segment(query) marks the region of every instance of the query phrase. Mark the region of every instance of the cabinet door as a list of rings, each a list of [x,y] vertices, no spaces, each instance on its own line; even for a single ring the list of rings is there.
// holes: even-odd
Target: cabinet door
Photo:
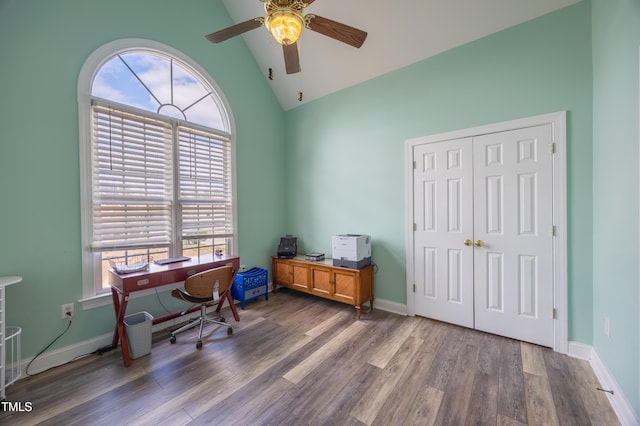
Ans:
[[[292,262],[291,267],[292,277],[291,288],[301,291],[309,292],[309,267],[302,263]]]
[[[275,284],[289,287],[291,284],[291,267],[290,262],[273,259],[273,283]]]
[[[359,281],[359,276],[357,272],[338,270],[333,270],[333,278],[334,290],[333,299],[350,304],[355,304],[356,288]]]
[[[332,287],[331,289],[332,281],[332,272],[330,268],[323,268],[314,266],[310,268],[311,272],[311,292],[317,295],[324,297],[331,297]]]

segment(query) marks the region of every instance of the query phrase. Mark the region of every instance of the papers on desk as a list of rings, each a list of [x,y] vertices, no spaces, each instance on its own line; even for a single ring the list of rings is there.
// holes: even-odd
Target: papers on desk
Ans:
[[[109,260],[110,265],[116,273],[121,274],[126,274],[148,270],[148,262],[142,261],[136,262],[132,264],[126,264],[120,265],[116,264],[113,260]]]

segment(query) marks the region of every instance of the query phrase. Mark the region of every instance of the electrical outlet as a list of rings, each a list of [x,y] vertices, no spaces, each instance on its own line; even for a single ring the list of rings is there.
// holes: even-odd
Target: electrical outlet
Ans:
[[[604,320],[604,332],[607,337],[610,337],[610,322],[608,317],[605,317]]]
[[[62,307],[62,313],[61,318],[63,319],[72,318],[74,314],[74,306],[73,302],[68,304],[63,304]]]

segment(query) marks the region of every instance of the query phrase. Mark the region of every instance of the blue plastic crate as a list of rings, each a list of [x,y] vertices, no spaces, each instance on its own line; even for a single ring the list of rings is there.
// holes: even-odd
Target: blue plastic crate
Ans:
[[[242,310],[245,308],[245,302],[264,296],[267,301],[268,299],[268,273],[266,269],[255,267],[246,271],[237,273],[232,288],[232,297],[240,302]]]

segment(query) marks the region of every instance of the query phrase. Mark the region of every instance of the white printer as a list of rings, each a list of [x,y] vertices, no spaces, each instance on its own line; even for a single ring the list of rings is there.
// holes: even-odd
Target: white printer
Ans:
[[[343,267],[355,269],[359,269],[371,263],[371,245],[369,235],[345,234],[332,236],[332,252],[333,266]]]

